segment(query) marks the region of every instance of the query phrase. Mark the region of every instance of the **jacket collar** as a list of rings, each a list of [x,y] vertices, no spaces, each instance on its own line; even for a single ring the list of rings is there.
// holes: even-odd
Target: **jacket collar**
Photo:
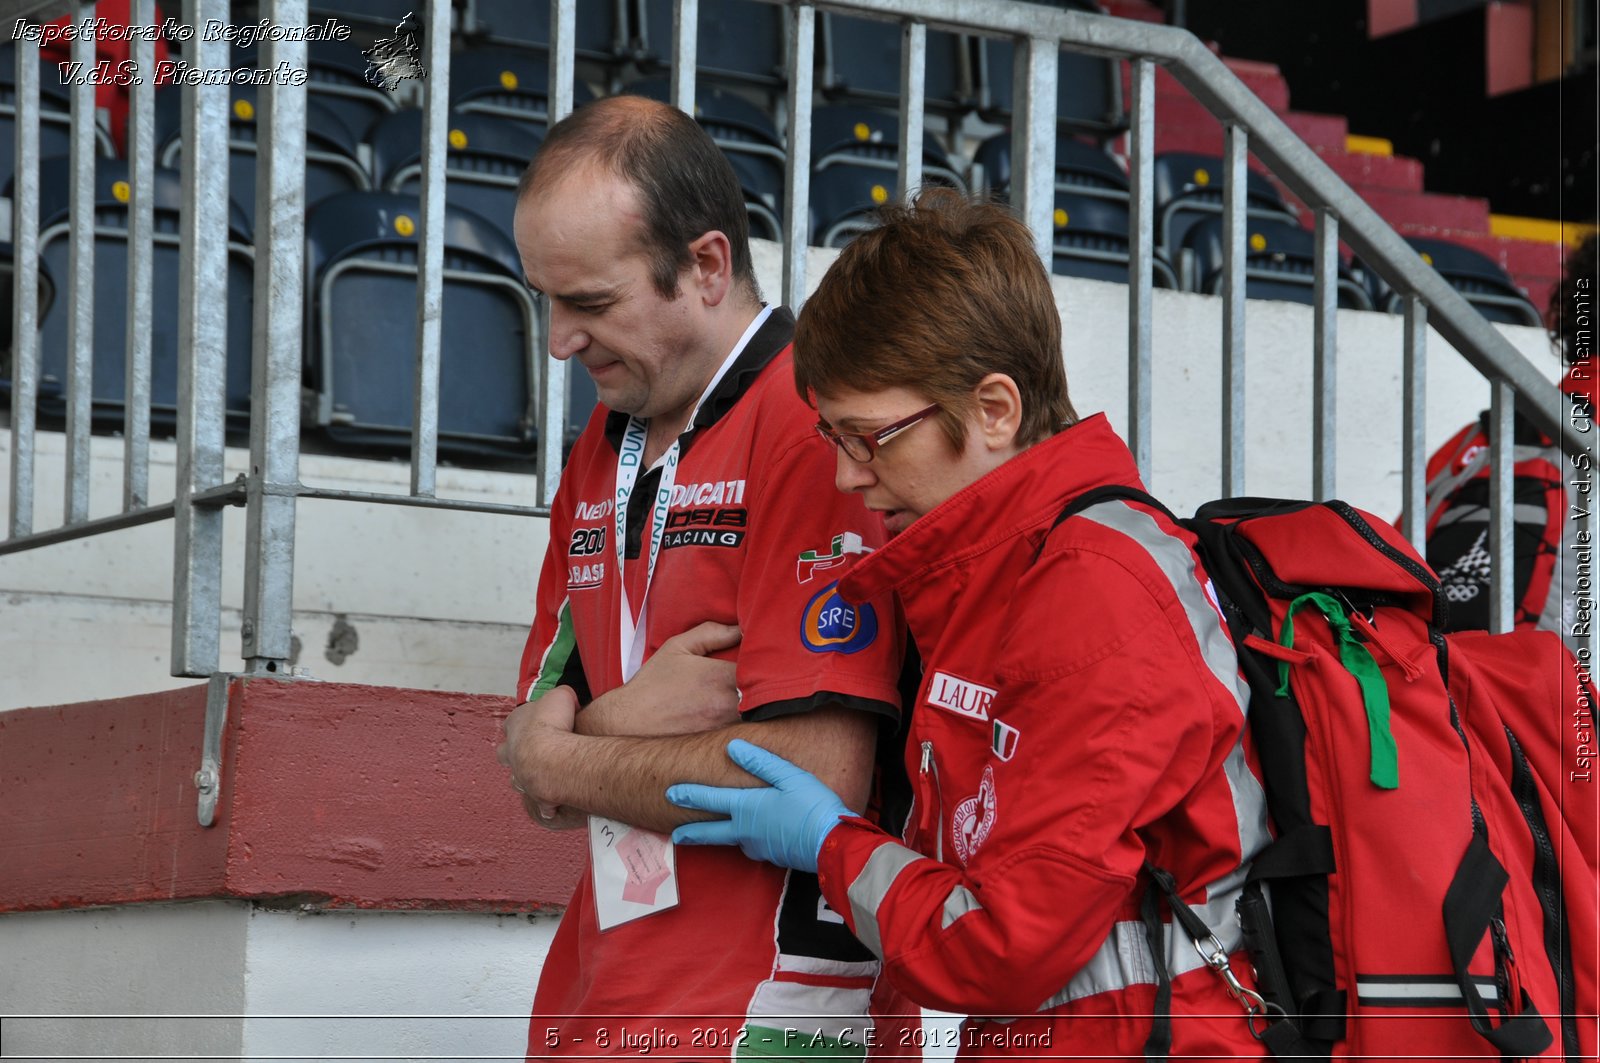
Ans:
[[[1103,414],[1095,414],[1034,445],[952,496],[876,551],[859,559],[842,579],[840,589],[846,599],[857,602],[916,583],[1018,535],[1046,530],[1069,501],[1092,488],[1111,485],[1142,487],[1132,456]]]
[[[697,413],[689,435],[714,424],[730,411],[749,389],[760,374],[792,341],[795,324],[793,313],[785,306],[774,307],[767,320],[749,341],[734,363]],[[613,450],[619,449],[629,421],[629,415],[615,411],[608,411],[605,423],[605,435]]]

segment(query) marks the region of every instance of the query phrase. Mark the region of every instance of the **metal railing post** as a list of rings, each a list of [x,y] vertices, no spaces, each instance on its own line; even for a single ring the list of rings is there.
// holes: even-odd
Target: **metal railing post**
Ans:
[[[148,505],[153,304],[154,164],[154,79],[142,77],[131,86],[127,140],[131,190],[128,248],[124,432],[124,477],[123,508],[130,511]],[[154,69],[155,50],[153,37],[135,36],[130,43],[130,59],[140,71]],[[132,24],[140,28],[155,26],[155,0],[135,0],[130,13]]]
[[[1129,445],[1141,478],[1148,485],[1151,473],[1152,443],[1154,207],[1154,173],[1155,67],[1149,60],[1138,60],[1133,63],[1129,155],[1130,214],[1129,315],[1129,342],[1128,423]]]
[[[182,86],[182,201],[179,277],[179,322],[172,668],[173,675],[208,677],[219,668],[223,514],[220,509],[194,504],[195,495],[220,485],[224,474],[224,431],[229,190],[228,189],[228,87],[186,85]],[[229,45],[197,33],[186,44],[186,60],[199,69],[225,68],[229,62]],[[203,26],[210,19],[229,21],[229,0],[184,0],[183,17],[190,26]],[[303,140],[291,146],[303,153]]]
[[[788,9],[790,13],[787,155],[788,159],[785,186],[782,298],[791,310],[798,311],[806,295],[806,261],[809,238],[809,189],[811,118],[815,52],[816,10],[810,3],[798,3]]]
[[[94,333],[94,261],[96,117],[95,88],[90,77],[83,73],[69,89],[71,116],[69,160],[70,172],[70,298],[67,334],[65,504],[64,523],[69,525],[87,520],[89,505]],[[76,21],[77,35],[71,45],[71,60],[82,73],[93,69],[96,62],[95,42],[88,28],[96,10],[92,1],[79,7]],[[18,159],[21,164],[31,163],[34,159]]]
[[[246,537],[241,652],[247,673],[285,675],[291,654],[294,562],[295,558],[301,387],[305,187],[304,146],[306,142],[307,96],[305,87],[275,82],[262,91],[256,188],[257,254],[253,284],[250,474],[246,479]],[[303,69],[308,55],[305,41],[267,41],[263,45],[263,66]],[[306,25],[308,0],[271,0],[262,7],[274,26]]]
[[[1035,246],[1048,272],[1051,267],[1053,225],[1057,84],[1060,42],[1056,39],[1028,36],[1016,40],[1017,55],[1014,65],[1012,155],[1012,199],[1016,212],[1034,234]]]
[[[14,230],[12,407],[9,506],[9,536],[14,538],[29,535],[33,529],[37,395],[39,377],[38,258],[40,176],[40,43],[25,38],[14,41],[16,68],[16,173],[13,184],[12,213]]]
[[[416,314],[416,356],[414,370],[413,425],[411,460],[411,493],[431,497],[436,493],[442,329],[443,272],[450,57],[450,5],[447,0],[428,0],[425,10],[427,19],[423,117],[420,235],[419,239]]]
[[[899,141],[901,147],[897,175],[897,197],[901,202],[909,203],[923,182],[923,157],[927,26],[920,22],[908,20],[903,29],[901,51]]]
[[[1489,524],[1490,590],[1489,631],[1497,634],[1511,631],[1514,625],[1516,606],[1514,586],[1515,538],[1514,533],[1515,389],[1508,381],[1492,381],[1489,431],[1490,465],[1490,520]]]
[[[1424,552],[1427,521],[1426,476],[1427,451],[1426,444],[1426,364],[1427,308],[1417,296],[1407,296],[1404,301],[1403,319],[1404,339],[1403,360],[1402,493],[1403,529],[1406,539],[1420,552]]]
[[[698,16],[698,0],[675,0],[673,10],[673,23],[672,70],[670,96],[672,105],[693,117],[695,113]]]
[[[1338,220],[1329,210],[1316,210],[1315,235],[1316,272],[1314,282],[1313,422],[1313,498],[1319,501],[1331,499],[1336,496],[1337,395]]]
[[[537,317],[539,332],[534,344],[539,362],[539,440],[536,459],[536,473],[539,505],[549,506],[553,502],[559,483],[565,439],[568,398],[568,362],[549,357],[548,340],[550,333],[548,303],[540,299]],[[551,33],[550,52],[550,80],[547,97],[548,126],[552,127],[572,111],[574,101],[576,0],[550,0]]]
[[[1222,496],[1232,497],[1244,494],[1245,468],[1245,330],[1247,210],[1247,183],[1248,133],[1241,125],[1225,122],[1224,263],[1222,286],[1222,347],[1223,371],[1222,412]]]

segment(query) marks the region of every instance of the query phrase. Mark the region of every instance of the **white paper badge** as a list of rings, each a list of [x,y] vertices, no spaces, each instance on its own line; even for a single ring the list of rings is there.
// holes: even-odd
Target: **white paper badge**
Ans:
[[[674,847],[669,836],[598,816],[589,816],[589,835],[595,904],[599,927],[603,931],[630,921],[675,907],[679,902],[675,869]]]

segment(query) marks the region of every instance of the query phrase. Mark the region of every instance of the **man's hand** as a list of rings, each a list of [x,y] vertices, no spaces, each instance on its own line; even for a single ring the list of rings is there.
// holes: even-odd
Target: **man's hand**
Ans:
[[[627,684],[595,700],[579,714],[576,729],[580,734],[652,737],[702,733],[738,722],[739,694],[736,684],[736,664],[732,661],[720,660],[712,655],[736,647],[742,636],[739,627],[706,621],[665,641]]]
[[[497,749],[497,760],[510,769],[512,786],[521,795],[524,808],[534,821],[550,830],[568,830],[583,825],[586,817],[580,810],[565,808],[552,793],[550,765],[558,761],[562,736],[571,736],[578,703],[575,692],[568,686],[555,687],[537,700],[518,706],[503,722],[504,739]]]

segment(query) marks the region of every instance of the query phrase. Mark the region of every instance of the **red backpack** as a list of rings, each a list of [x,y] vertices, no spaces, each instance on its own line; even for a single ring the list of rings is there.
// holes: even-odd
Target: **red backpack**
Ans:
[[[1446,631],[1489,629],[1489,500],[1490,485],[1488,413],[1477,421],[1464,427],[1429,459],[1426,475],[1426,558],[1438,578],[1449,609]],[[1516,627],[1561,632],[1572,630],[1572,617],[1566,615],[1576,600],[1574,589],[1558,577],[1561,557],[1567,557],[1568,584],[1577,573],[1572,562],[1575,524],[1569,519],[1567,485],[1569,472],[1563,452],[1521,415],[1515,419],[1513,459],[1513,581]]]
[[[1597,838],[1600,784],[1562,782],[1574,764],[1575,733],[1593,747],[1593,688],[1556,637],[1542,633],[1444,636],[1439,581],[1406,541],[1387,524],[1344,504],[1234,498],[1208,504],[1182,525],[1194,532],[1251,689],[1249,719],[1276,840],[1255,857],[1238,913],[1256,971],[1259,1003],[1245,994],[1254,1033],[1277,1055],[1305,1058],[1593,1058],[1596,1051]],[[1119,499],[1161,507],[1144,492],[1114,487],[1091,492],[1071,503],[1059,519]],[[1168,893],[1177,921],[1189,925],[1181,900]]]

